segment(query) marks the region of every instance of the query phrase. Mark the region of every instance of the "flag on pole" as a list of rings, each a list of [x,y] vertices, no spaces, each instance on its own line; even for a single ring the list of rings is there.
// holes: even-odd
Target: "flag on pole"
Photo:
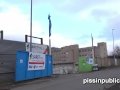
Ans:
[[[51,17],[49,13],[48,17],[49,23],[49,38],[51,35],[51,26],[52,28],[51,18],[49,17]]]

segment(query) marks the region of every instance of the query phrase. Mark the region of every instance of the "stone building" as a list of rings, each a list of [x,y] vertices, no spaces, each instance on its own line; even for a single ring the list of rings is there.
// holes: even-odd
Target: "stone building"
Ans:
[[[83,56],[81,57],[92,57],[92,47],[87,47],[81,48],[80,49],[78,45],[69,45],[71,46],[67,46],[59,48],[52,48],[53,61],[54,67],[54,71],[58,73],[66,73],[73,72],[77,69],[75,69],[75,65],[77,62],[79,58],[79,57]],[[99,66],[100,67],[104,66],[108,63],[107,58],[108,54],[107,56],[107,46],[105,42],[101,42],[96,45],[98,46],[93,46],[94,50],[95,64],[96,62]]]
[[[95,63],[98,64],[99,67],[106,66],[106,65],[108,62],[107,57],[108,55],[107,50],[107,46],[105,42],[101,42],[96,45],[98,46],[93,46],[94,50]],[[79,48],[79,56],[90,57],[92,57],[92,47],[87,47],[83,48]]]
[[[75,68],[74,69],[75,65],[75,64],[78,60],[79,56],[79,46],[77,45],[69,45],[71,46],[67,46],[60,48],[52,48],[51,53],[52,51],[53,58],[54,70],[53,70],[55,74],[72,73],[76,70],[74,70]]]
[[[105,42],[101,42],[96,45],[98,46],[93,46],[94,50],[94,54],[95,58],[104,58],[108,56],[107,53],[107,46]],[[92,56],[92,47],[86,47],[82,48],[79,48],[79,56],[85,56],[83,57]]]

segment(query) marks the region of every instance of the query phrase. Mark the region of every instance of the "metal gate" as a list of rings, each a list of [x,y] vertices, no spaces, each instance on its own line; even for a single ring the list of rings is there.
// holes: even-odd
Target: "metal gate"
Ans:
[[[46,55],[45,59],[46,57],[45,62],[45,69],[43,70],[28,70],[28,62],[29,52],[19,51],[17,52],[16,65],[16,70],[15,77],[15,81],[19,81],[31,79],[38,78],[42,77],[51,76],[53,72],[52,67],[52,56],[48,55]]]

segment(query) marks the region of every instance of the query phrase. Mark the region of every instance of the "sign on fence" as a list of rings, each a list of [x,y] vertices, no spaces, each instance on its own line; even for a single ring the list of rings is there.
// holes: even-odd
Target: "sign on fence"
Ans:
[[[48,46],[46,45],[44,45],[32,43],[31,45],[32,51],[32,52],[37,53],[47,54],[48,52]],[[30,43],[26,43],[26,51],[30,52]]]
[[[90,64],[94,64],[94,62],[93,58],[87,58],[87,63]]]
[[[45,69],[45,54],[38,53],[30,52],[29,53],[28,67],[28,70],[41,70]]]

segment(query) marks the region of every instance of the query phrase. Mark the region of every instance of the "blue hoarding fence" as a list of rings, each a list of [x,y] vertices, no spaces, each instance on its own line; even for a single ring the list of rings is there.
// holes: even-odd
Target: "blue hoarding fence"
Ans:
[[[53,73],[52,60],[52,56],[50,55],[45,55],[45,69],[41,70],[28,70],[28,64],[29,56],[29,52],[22,51],[18,51],[17,53],[16,60],[16,68],[15,77],[15,81],[20,81],[32,79],[37,78],[49,76],[51,76]]]

